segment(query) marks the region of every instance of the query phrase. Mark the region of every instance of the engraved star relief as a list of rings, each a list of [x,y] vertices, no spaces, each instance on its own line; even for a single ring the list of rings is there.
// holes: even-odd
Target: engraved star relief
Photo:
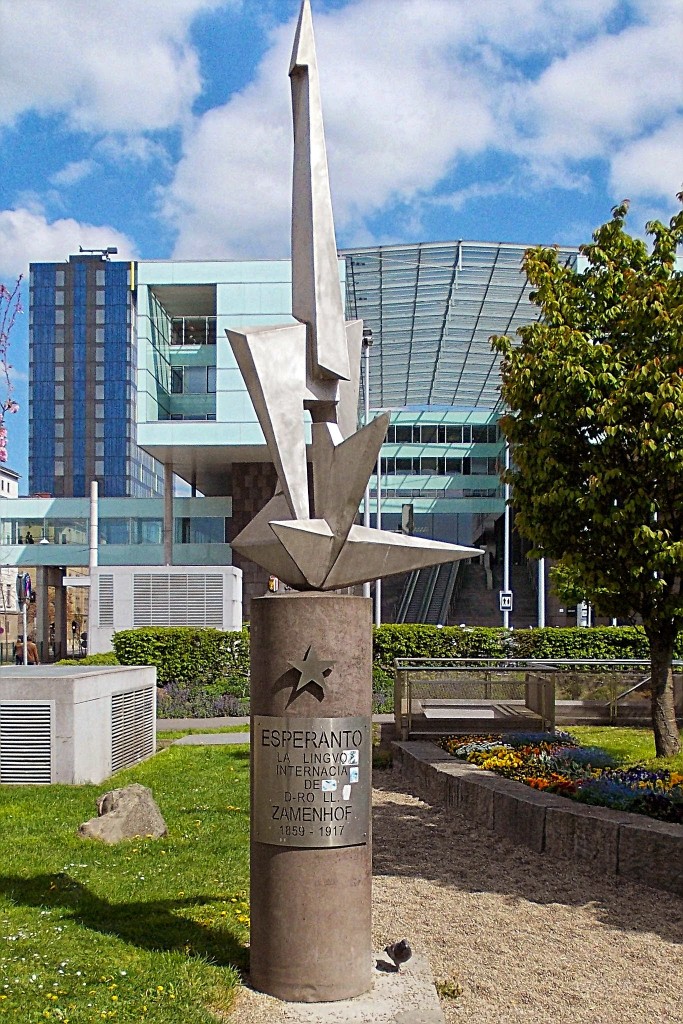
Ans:
[[[313,645],[309,645],[303,659],[288,661],[289,665],[300,673],[300,678],[295,684],[288,705],[308,687],[312,685],[318,688],[321,694],[318,699],[322,700],[325,694],[325,678],[331,671],[334,666],[335,662],[322,660],[314,650]]]

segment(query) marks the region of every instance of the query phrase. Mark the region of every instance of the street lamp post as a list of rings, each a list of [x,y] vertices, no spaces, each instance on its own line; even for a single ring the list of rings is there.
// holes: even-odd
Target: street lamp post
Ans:
[[[503,572],[503,590],[506,595],[510,594],[511,526],[511,512],[510,503],[511,491],[510,484],[506,481],[504,488],[505,503],[504,516],[504,549]],[[510,611],[507,601],[502,610],[503,618],[503,627],[508,630],[510,626]],[[505,469],[510,470],[510,445],[506,441],[505,448]]]
[[[364,426],[369,422],[370,408],[370,393],[369,389],[370,381],[370,349],[373,343],[373,331],[369,328],[364,328],[362,339],[363,371],[364,397]],[[370,487],[369,479],[364,492],[363,523],[364,527],[370,527]],[[363,596],[369,598],[371,593],[371,586],[369,581],[363,584]]]

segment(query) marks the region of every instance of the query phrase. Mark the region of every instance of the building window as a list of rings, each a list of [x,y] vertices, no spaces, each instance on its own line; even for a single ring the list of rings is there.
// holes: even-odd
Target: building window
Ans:
[[[105,324],[105,310],[102,308],[97,308],[95,311],[95,320],[96,324]]]
[[[185,366],[184,371],[183,387],[186,394],[207,394],[207,367],[193,367]]]
[[[55,324],[59,325],[63,325],[65,321],[64,318],[64,309],[55,309]]]
[[[96,272],[96,287],[101,287],[105,285],[105,270],[99,268]]]
[[[63,270],[57,270],[55,273],[55,283],[56,287],[64,287],[65,281],[65,274]]]

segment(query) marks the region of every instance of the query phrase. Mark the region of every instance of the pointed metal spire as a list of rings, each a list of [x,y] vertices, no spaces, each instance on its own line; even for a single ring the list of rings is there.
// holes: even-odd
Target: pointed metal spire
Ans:
[[[311,375],[315,378],[349,379],[350,373],[332,208],[313,27],[309,0],[303,0],[290,65],[294,134],[293,196],[292,209],[292,311],[295,318],[308,325],[310,336]]]
[[[362,493],[378,455],[389,420],[387,413],[355,432],[362,321],[344,322],[311,15],[309,0],[303,0],[290,68],[295,138],[292,235],[293,313],[300,324],[226,331],[249,391],[277,471],[281,490],[233,541],[231,546],[294,587],[305,589],[336,589],[421,567],[471,557],[480,551],[352,525]],[[311,413],[313,441],[310,450],[314,502],[310,509],[304,409]],[[351,373],[349,352],[355,362]]]

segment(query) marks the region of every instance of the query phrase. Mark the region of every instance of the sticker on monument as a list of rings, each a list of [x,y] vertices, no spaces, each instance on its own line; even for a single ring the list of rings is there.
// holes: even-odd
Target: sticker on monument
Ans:
[[[336,791],[337,787],[337,781],[333,779],[322,779],[321,786],[322,792],[327,792]]]
[[[342,757],[342,763],[348,765],[359,765],[359,749],[354,750],[347,750],[343,752]]]
[[[356,767],[350,767],[349,770],[349,778],[351,783],[355,783],[358,782],[359,776],[359,769]]]
[[[342,787],[342,797],[345,801],[350,799],[351,793],[351,786],[347,784]]]

